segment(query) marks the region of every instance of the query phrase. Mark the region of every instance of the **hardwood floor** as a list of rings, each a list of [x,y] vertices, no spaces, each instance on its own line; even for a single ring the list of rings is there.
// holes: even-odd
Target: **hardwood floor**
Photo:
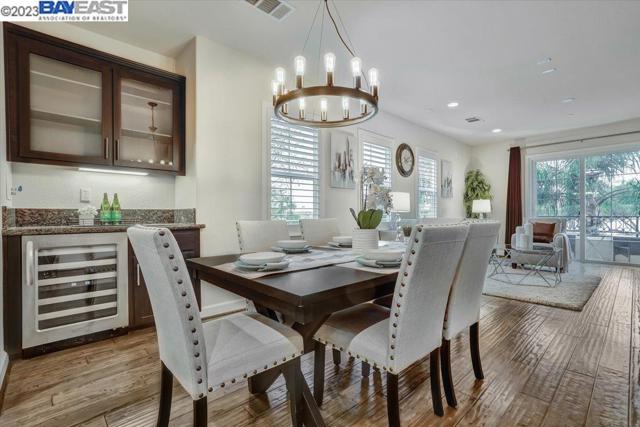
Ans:
[[[428,360],[418,363],[400,378],[399,388],[402,426],[636,426],[640,425],[640,270],[628,268],[602,268],[603,281],[581,313],[490,297],[484,297],[480,334],[485,381],[475,381],[469,354],[468,336],[459,336],[451,342],[453,378],[458,398],[458,409],[446,408],[444,418],[436,417],[431,410]],[[17,361],[10,369],[0,426],[53,426],[132,427],[154,426],[157,414],[160,373],[154,331],[149,329],[113,339],[28,360]],[[360,364],[343,359],[342,367],[336,368],[329,354],[325,368],[326,387],[322,413],[329,426],[385,426],[387,419],[384,393],[385,377],[374,370],[368,378],[361,378]],[[290,426],[284,380],[280,378],[265,395],[251,396],[245,382],[209,394],[209,426]],[[190,426],[192,421],[191,400],[177,383],[174,387],[171,426]],[[312,385],[313,355],[308,353],[301,362],[308,381]]]

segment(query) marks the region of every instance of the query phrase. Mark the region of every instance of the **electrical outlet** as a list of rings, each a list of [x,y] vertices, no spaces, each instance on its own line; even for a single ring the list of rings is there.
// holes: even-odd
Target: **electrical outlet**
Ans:
[[[81,188],[80,191],[80,201],[83,202],[91,202],[91,189],[87,188]]]

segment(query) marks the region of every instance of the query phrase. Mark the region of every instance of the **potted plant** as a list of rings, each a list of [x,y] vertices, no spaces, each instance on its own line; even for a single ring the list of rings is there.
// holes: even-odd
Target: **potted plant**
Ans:
[[[491,186],[485,176],[480,170],[474,169],[476,170],[471,170],[466,173],[465,181],[464,205],[466,212],[467,218],[479,218],[479,214],[472,213],[472,208],[473,200],[482,199],[492,199],[491,192]]]
[[[358,213],[352,208],[349,209],[358,227],[353,230],[353,242],[352,244],[354,249],[374,249],[378,247],[379,235],[377,228],[381,222],[384,212],[388,213],[393,206],[390,194],[390,189],[385,186],[386,177],[382,168],[368,167],[364,167],[361,175],[362,189],[361,209]]]
[[[90,226],[94,225],[94,217],[98,214],[98,210],[93,206],[89,205],[90,206],[85,206],[78,209],[79,225]]]

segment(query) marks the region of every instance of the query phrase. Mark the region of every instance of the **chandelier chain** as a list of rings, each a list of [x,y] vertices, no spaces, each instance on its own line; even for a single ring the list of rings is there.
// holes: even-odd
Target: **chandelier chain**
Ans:
[[[320,9],[321,3],[319,3],[315,11],[311,26],[310,27],[305,40],[302,50],[302,54],[304,54],[306,47],[310,37],[312,31],[315,25],[319,9]]]
[[[340,32],[336,22],[331,13],[330,8],[329,10],[328,0],[324,0],[326,10],[327,10],[328,15],[332,22],[336,32],[340,40],[344,46],[349,52],[352,56],[352,58],[356,56],[352,50],[345,41]]]

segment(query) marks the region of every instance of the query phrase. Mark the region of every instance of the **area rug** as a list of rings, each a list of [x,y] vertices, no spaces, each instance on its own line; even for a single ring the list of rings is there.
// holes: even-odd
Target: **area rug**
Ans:
[[[572,273],[564,273],[561,281],[556,287],[549,287],[538,275],[531,275],[525,279],[522,284],[509,284],[502,274],[490,278],[486,277],[483,294],[487,295],[516,300],[537,304],[561,308],[577,311],[581,311],[601,281],[601,276]],[[507,277],[514,283],[517,283],[526,272],[509,268],[505,268],[506,273],[515,273]],[[553,283],[552,274],[547,274],[548,280]]]

